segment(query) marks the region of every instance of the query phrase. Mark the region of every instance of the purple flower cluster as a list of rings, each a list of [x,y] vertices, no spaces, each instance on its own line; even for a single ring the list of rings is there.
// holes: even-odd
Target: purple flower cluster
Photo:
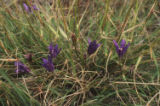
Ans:
[[[101,44],[96,43],[96,40],[92,41],[89,39],[88,40],[89,46],[88,47],[88,51],[87,49],[88,55],[89,55],[93,54],[97,49],[100,45]]]
[[[37,5],[32,5],[31,7],[29,6],[25,3],[23,3],[23,6],[26,12],[31,13],[33,8],[33,10],[37,10],[39,9],[35,6]]]
[[[49,47],[47,48],[49,48],[49,52],[48,59],[43,58],[43,62],[42,66],[46,68],[47,70],[51,72],[54,71],[54,65],[52,61],[53,58],[56,58],[59,53],[60,53],[61,49],[62,48],[58,49],[58,45],[56,44],[54,47],[52,43],[51,43]]]
[[[20,61],[16,61],[15,63],[16,69],[17,67],[16,72],[17,74],[22,73],[26,73],[30,72],[30,69],[25,65],[21,62]]]
[[[52,72],[54,69],[54,65],[52,61],[52,59],[49,55],[48,58],[48,59],[43,58],[43,62],[42,66],[46,68],[48,71]]]
[[[60,53],[61,49],[62,48],[58,49],[58,45],[56,44],[53,48],[53,46],[52,42],[48,48],[49,48],[50,57],[52,58],[56,58],[56,56]]]
[[[43,58],[43,60],[42,58],[43,62],[42,66],[48,70],[49,72],[53,72],[55,68],[52,60],[57,57],[58,53],[59,54],[61,50],[61,48],[58,48],[58,44],[57,43],[54,47],[52,43],[51,42],[48,48],[49,50],[49,54],[47,59]],[[123,40],[121,41],[120,46],[118,44],[114,39],[113,42],[116,48],[116,51],[118,55],[120,58],[126,53],[128,48],[130,44],[128,43],[127,45],[126,42],[127,41]],[[88,55],[90,55],[94,53],[101,44],[97,43],[96,40],[92,41],[89,39],[88,38],[88,43],[89,45],[87,51]],[[25,65],[21,62],[20,61],[16,61],[15,64],[16,68],[17,66],[16,72],[17,74],[22,73],[26,73],[30,72],[30,69]],[[30,58],[32,58],[32,55],[31,54],[29,55],[30,54],[26,55],[27,60],[29,58],[31,60]]]
[[[121,41],[120,46],[118,44],[114,39],[113,42],[116,48],[116,51],[119,57],[121,57],[126,53],[128,48],[130,44],[128,43],[127,45],[126,42],[127,41],[123,40]]]

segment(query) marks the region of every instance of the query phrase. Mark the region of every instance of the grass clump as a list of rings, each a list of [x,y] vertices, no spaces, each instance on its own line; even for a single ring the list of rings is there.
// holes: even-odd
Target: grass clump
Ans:
[[[160,81],[159,58],[160,54],[159,49],[160,34],[159,29],[159,1],[155,0],[128,0],[117,1],[109,0],[90,0],[52,0],[40,1],[36,0],[32,2],[28,0],[20,1],[16,0],[10,1],[1,1],[0,6],[0,80],[0,105],[14,105],[18,106],[25,105],[27,106],[32,105],[54,105],[77,106],[81,105],[88,106],[93,105],[97,106],[112,105],[160,105],[159,100],[160,93],[159,92]],[[14,64],[16,61],[20,61],[30,69],[30,73],[14,73],[17,68]],[[53,43],[53,48],[57,44],[60,51],[57,56],[48,58],[52,54],[52,50],[48,49],[51,42]],[[26,11],[26,7],[22,7],[24,2],[30,9],[30,11]],[[124,51],[127,47],[124,42],[122,47],[121,41],[128,43],[128,50]],[[47,71],[47,67],[52,67],[53,71]],[[112,41],[115,40],[120,46],[115,47],[116,43]],[[117,52],[124,54],[119,56]],[[33,4],[37,9],[32,8]],[[41,60],[45,58],[47,62]],[[91,42],[87,40],[91,38]],[[53,49],[53,53],[57,50]],[[45,63],[45,67],[41,65]]]

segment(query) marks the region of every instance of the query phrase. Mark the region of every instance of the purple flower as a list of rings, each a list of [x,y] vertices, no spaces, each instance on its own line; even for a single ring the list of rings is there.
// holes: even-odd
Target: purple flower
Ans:
[[[35,10],[40,10],[35,6],[37,5],[32,5],[32,8]]]
[[[48,48],[49,48],[49,51],[51,58],[54,58],[60,53],[61,49],[62,48],[58,49],[58,45],[56,44],[53,48],[52,42]]]
[[[30,8],[26,3],[23,3],[23,6],[26,12],[32,12],[31,6]],[[35,10],[40,10],[35,6],[37,5],[32,5],[32,8]]]
[[[31,10],[29,6],[25,3],[23,3],[23,6],[26,12],[31,12]]]
[[[46,68],[47,70],[51,72],[54,71],[54,65],[52,61],[52,59],[49,55],[48,58],[49,59],[44,59],[43,57],[43,62],[42,66]]]
[[[16,61],[15,64],[16,68],[17,66],[16,72],[17,74],[23,72],[21,73],[28,72],[26,73],[30,72],[30,69],[21,62],[20,61]]]
[[[89,38],[88,40],[89,45],[88,50],[88,54],[90,55],[94,53],[100,45],[101,44],[96,43],[96,40],[95,40],[91,42],[91,40]]]
[[[128,48],[130,44],[128,43],[127,45],[125,40],[123,40],[121,41],[120,46],[121,47],[119,47],[117,42],[114,40],[113,41],[114,45],[115,45],[118,56],[121,57],[126,53]]]

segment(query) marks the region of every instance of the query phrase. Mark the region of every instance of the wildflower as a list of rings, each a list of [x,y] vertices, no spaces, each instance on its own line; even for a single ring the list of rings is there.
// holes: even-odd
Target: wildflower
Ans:
[[[30,7],[25,3],[23,3],[23,6],[26,12],[32,12],[32,9],[31,8],[35,9],[33,10],[37,10],[39,9],[35,6],[37,5],[32,5],[32,7]]]
[[[16,68],[17,66],[16,72],[17,74],[23,72],[21,73],[28,72],[26,73],[30,72],[30,69],[25,65],[21,62],[20,61],[16,61],[15,64]]]
[[[122,57],[126,52],[130,44],[128,43],[127,45],[125,40],[123,40],[121,41],[120,46],[121,47],[119,47],[117,42],[114,40],[113,41],[113,42],[116,48],[116,51],[119,57]]]
[[[51,72],[54,71],[54,63],[53,65],[51,56],[48,56],[48,59],[44,59],[43,57],[43,62],[42,66],[46,68],[47,70]]]
[[[95,40],[91,42],[91,40],[89,38],[88,40],[89,45],[88,50],[88,54],[90,55],[94,53],[100,45],[101,44],[96,43],[96,40]]]
[[[27,4],[25,3],[23,3],[23,8],[24,6],[25,11],[30,12],[31,12],[31,10]]]
[[[54,58],[60,53],[61,49],[62,48],[58,49],[58,45],[56,44],[53,48],[52,42],[48,48],[49,48],[49,51],[51,58]]]
[[[33,5],[32,8],[35,10],[40,10],[35,6],[37,5]]]

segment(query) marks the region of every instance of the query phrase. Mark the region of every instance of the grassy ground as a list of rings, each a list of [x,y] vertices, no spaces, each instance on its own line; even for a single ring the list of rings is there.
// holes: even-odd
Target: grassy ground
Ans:
[[[150,106],[156,106],[160,105],[160,45],[160,2],[156,0],[55,0],[38,2],[38,0],[32,3],[36,5],[39,9],[38,11],[33,11],[33,13],[28,13],[24,11],[22,3],[15,0],[8,2],[4,0],[0,0],[0,104],[6,106],[6,105],[13,106],[36,106],[40,105],[49,106],[77,106],[81,105],[86,106],[117,106],[121,105],[136,106],[141,106],[145,105]],[[54,59],[55,68],[54,72],[48,72],[42,65],[42,58],[46,58],[48,54],[48,47],[51,41],[62,49],[56,60]],[[120,41],[124,39],[131,44],[125,56],[120,59],[117,54],[112,40]],[[83,55],[87,53],[88,44],[87,39],[90,38],[102,44],[95,53],[85,59]],[[16,68],[13,63],[18,60],[22,62],[30,68],[31,72],[27,74],[16,74],[15,72]],[[25,57],[28,53],[32,53],[32,62],[27,61]],[[75,35],[76,45],[72,42],[73,35]]]

